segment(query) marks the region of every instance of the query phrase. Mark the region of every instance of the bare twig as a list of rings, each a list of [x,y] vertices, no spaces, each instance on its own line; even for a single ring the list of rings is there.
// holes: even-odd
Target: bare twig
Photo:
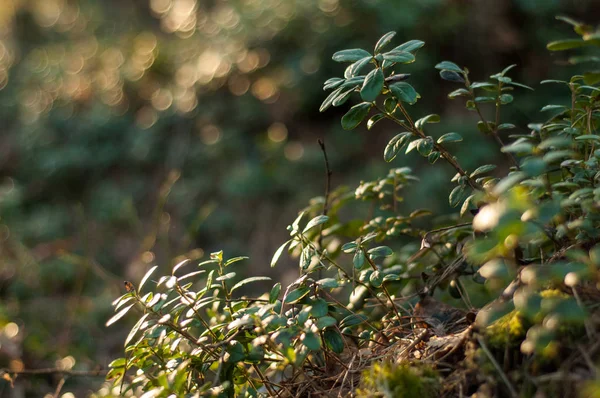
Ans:
[[[53,398],[58,398],[63,386],[64,386],[66,380],[64,376],[63,378],[61,378],[57,386],[53,395]]]
[[[329,199],[331,187],[331,180],[332,172],[330,168],[327,154],[324,140],[319,139],[318,143],[323,153],[326,169],[326,180],[325,195],[322,214],[327,217],[329,203]],[[322,237],[323,239],[322,232],[323,227],[321,223],[321,226],[319,234],[318,245],[321,250],[323,249],[322,244]]]
[[[488,358],[494,367],[497,371],[500,377],[508,389],[511,397],[515,398],[519,397],[515,389],[506,375],[494,357],[481,337],[475,336],[481,348],[488,357]]]
[[[56,368],[25,369],[21,370],[13,370],[2,368],[0,370],[0,374],[19,375],[52,375],[52,374],[68,376],[90,376],[88,377],[102,376],[102,377],[106,376],[107,371],[106,369],[92,370],[71,370]]]

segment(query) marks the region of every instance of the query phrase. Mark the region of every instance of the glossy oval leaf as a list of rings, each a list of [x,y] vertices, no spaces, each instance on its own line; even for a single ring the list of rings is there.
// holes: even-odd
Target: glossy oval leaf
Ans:
[[[425,124],[432,123],[439,123],[441,119],[439,115],[435,114],[431,114],[419,119],[415,122],[415,126],[419,129],[423,129],[422,128]]]
[[[399,101],[408,103],[413,105],[417,101],[418,95],[414,88],[409,84],[405,82],[399,82],[392,84],[389,88],[392,93]]]
[[[268,281],[273,280],[269,277],[259,276],[255,277],[253,277],[247,278],[237,283],[231,288],[230,292],[232,292],[239,288],[240,288],[248,284],[261,281]]]
[[[320,225],[328,221],[330,217],[323,215],[319,215],[309,221],[303,231],[303,233],[305,233],[316,226]]]
[[[459,134],[454,132],[450,132],[445,134],[438,138],[437,143],[439,144],[451,142],[459,142],[463,140],[462,136]]]
[[[375,46],[374,51],[376,54],[380,52],[387,44],[389,44],[396,34],[396,32],[392,31],[390,31],[381,37],[378,41]]]
[[[340,333],[336,330],[332,328],[329,328],[324,331],[323,336],[323,340],[328,348],[335,353],[338,354],[342,353],[344,349],[344,342],[343,338]]]
[[[442,61],[435,66],[436,69],[441,70],[445,70],[452,71],[460,73],[462,73],[462,69],[456,64],[452,62],[448,61]]]
[[[159,266],[154,266],[149,270],[148,270],[142,279],[140,283],[138,288],[138,292],[140,292],[142,288],[151,275],[158,267]]]
[[[470,175],[471,179],[472,178],[479,175],[487,173],[490,171],[494,170],[497,166],[492,164],[487,164],[489,165],[484,165],[479,167],[473,171]]]
[[[279,258],[291,241],[292,240],[288,240],[277,249],[271,261],[271,267],[274,267],[276,264]]]
[[[284,299],[284,303],[288,304],[292,304],[297,302],[307,295],[310,291],[311,290],[307,287],[301,287],[299,288],[294,290],[290,292],[286,295]]]
[[[337,62],[355,62],[360,60],[366,57],[370,57],[372,55],[365,50],[361,49],[348,49],[346,50],[342,50],[337,52],[333,54],[332,59]]]
[[[462,75],[454,71],[448,70],[443,70],[441,71],[440,72],[440,77],[444,80],[445,80],[453,82],[464,83],[465,81]]]
[[[425,45],[425,42],[418,40],[411,40],[409,41],[404,43],[398,46],[393,49],[395,51],[404,51],[413,53]]]
[[[411,63],[415,61],[415,57],[411,52],[393,50],[383,54],[383,59],[390,62],[407,64],[405,63]]]
[[[376,68],[370,72],[366,77],[360,92],[360,94],[363,100],[369,102],[373,102],[379,95],[384,85],[384,75],[382,69]]]
[[[128,311],[136,304],[134,303],[124,308],[117,313],[113,316],[106,322],[105,326],[108,327],[115,323],[116,322],[128,313]]]
[[[362,121],[368,114],[372,106],[372,104],[368,102],[364,102],[354,106],[342,117],[341,121],[342,127],[346,130],[351,130],[358,126]]]
[[[387,257],[393,254],[393,253],[392,249],[386,246],[379,246],[368,250],[368,254],[369,254],[371,258],[383,257]]]

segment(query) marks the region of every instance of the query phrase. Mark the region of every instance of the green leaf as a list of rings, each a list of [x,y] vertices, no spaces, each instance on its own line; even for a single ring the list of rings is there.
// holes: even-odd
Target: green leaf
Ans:
[[[244,256],[237,256],[239,257],[235,257],[228,260],[224,263],[224,267],[228,267],[228,266],[240,261],[242,261],[247,259],[250,257]]]
[[[158,267],[159,266],[154,266],[149,270],[148,270],[142,279],[140,283],[138,288],[138,292],[141,292],[142,288],[151,275]]]
[[[353,264],[356,269],[359,269],[364,265],[365,261],[365,255],[363,251],[359,248],[355,253],[355,254],[353,258]]]
[[[404,132],[399,134],[392,138],[385,148],[384,153],[384,159],[386,162],[390,162],[396,157],[399,152],[409,141],[413,133],[408,132]]]
[[[453,99],[460,96],[469,96],[470,94],[470,92],[466,89],[462,88],[458,88],[460,89],[457,89],[448,94],[448,98]]]
[[[445,134],[438,138],[437,143],[440,144],[450,142],[459,142],[463,140],[462,136],[459,134],[454,132],[450,132]]]
[[[315,282],[319,285],[324,288],[336,288],[340,286],[339,282],[337,279],[333,278],[325,278]]]
[[[507,104],[513,102],[513,96],[509,94],[502,94],[500,97],[500,102],[503,104]]]
[[[417,148],[419,144],[423,139],[416,139],[408,144],[408,145],[405,152],[406,154],[410,153],[413,149]]]
[[[514,172],[501,180],[494,188],[493,192],[497,195],[501,195],[502,194],[517,184],[521,181],[526,178],[526,174],[521,172]]]
[[[321,348],[321,341],[319,337],[313,332],[306,332],[302,335],[301,340],[301,342],[308,348],[313,351],[319,351]]]
[[[281,283],[276,283],[271,290],[269,294],[269,303],[273,304],[274,303],[275,303],[281,291]]]
[[[276,264],[279,258],[287,246],[288,245],[290,244],[291,240],[288,240],[277,249],[271,261],[271,267],[274,267]]]
[[[341,250],[346,253],[354,252],[356,250],[357,244],[356,242],[348,242],[342,246]]]
[[[467,197],[463,203],[463,204],[460,211],[460,215],[462,218],[467,211],[468,210],[471,203],[475,197],[475,195],[471,195]]]
[[[501,148],[501,151],[505,153],[531,153],[533,149],[533,145],[527,142],[523,142],[515,141],[517,142],[512,143]]]
[[[108,327],[115,323],[116,322],[128,313],[128,311],[136,304],[134,303],[124,308],[117,313],[113,316],[106,322],[105,326]]]
[[[600,83],[600,72],[587,72],[589,73],[584,73],[584,82],[589,85]]]
[[[229,363],[236,363],[244,360],[245,356],[245,351],[241,343],[235,340],[230,341],[226,350],[227,353],[224,358],[224,362]]]
[[[332,57],[333,60],[337,62],[353,62],[358,61],[366,57],[371,57],[370,53],[362,49],[349,49],[345,50],[342,50],[335,53]]]
[[[372,259],[379,257],[387,257],[393,254],[393,253],[392,249],[386,246],[379,246],[368,250],[368,253]]]
[[[458,73],[454,71],[447,70],[444,70],[440,71],[440,77],[444,80],[450,81],[453,82],[464,83],[465,81],[463,77]]]
[[[326,316],[319,318],[316,323],[317,328],[320,330],[333,326],[337,324],[337,320],[334,318],[330,316]]]
[[[519,87],[534,91],[535,90],[531,87],[517,82],[510,81],[512,82],[507,83],[510,85]]]
[[[473,171],[470,175],[470,178],[474,178],[476,176],[487,173],[492,170],[496,169],[497,166],[492,164],[487,164],[489,165],[484,165],[479,167]]]
[[[331,78],[326,81],[325,81],[324,85],[323,90],[334,89],[338,87],[342,84],[343,84],[345,80],[341,78],[335,77],[336,78]]]
[[[494,89],[495,92],[496,86],[496,85],[486,82],[473,82],[470,86],[470,88],[474,89],[481,88],[487,89],[485,88]]]
[[[348,66],[345,71],[344,76],[344,77],[349,78],[356,77],[364,67],[370,63],[373,59],[373,57],[369,55],[368,57],[363,58]]]
[[[383,277],[384,275],[378,270],[371,273],[369,279],[370,285],[376,288],[382,287],[381,286],[383,282]]]
[[[428,138],[422,139],[417,143],[417,151],[423,156],[427,156],[430,154],[433,147],[433,141],[429,136]]]
[[[435,66],[436,69],[441,70],[446,70],[461,73],[463,72],[461,68],[459,66],[452,62],[448,61],[444,61],[439,63]]]
[[[398,102],[395,98],[391,97],[388,97],[384,102],[384,108],[387,113],[391,114],[395,111],[396,105],[397,107]]]
[[[436,151],[432,151],[428,156],[428,161],[430,164],[434,164],[440,157],[440,152]]]
[[[369,102],[373,102],[379,95],[384,85],[384,75],[382,69],[377,68],[368,73],[361,89],[360,94],[363,100]]]
[[[346,81],[342,84],[341,88],[356,88],[362,85],[365,79],[365,76],[358,76],[354,77],[351,77],[346,79]]]
[[[343,86],[340,86],[328,95],[321,105],[319,109],[320,112],[323,112],[329,108],[333,103],[333,102],[338,96],[341,93],[344,88]]]
[[[138,320],[134,326],[130,331],[126,339],[125,338],[124,346],[126,347],[133,338],[137,333],[146,319],[150,314],[151,313],[146,313]]]
[[[391,92],[399,101],[406,102],[410,104],[414,104],[419,97],[417,93],[413,87],[409,84],[405,82],[399,82],[394,84],[389,87]]]
[[[225,281],[232,279],[236,276],[236,272],[231,272],[224,275],[220,276],[215,279],[215,281],[220,281],[218,282]]]
[[[256,276],[258,277],[253,277],[247,278],[237,283],[231,288],[230,292],[232,292],[241,287],[247,284],[248,284],[260,281],[269,281],[272,279],[269,277],[264,277]]]
[[[284,299],[284,303],[288,304],[292,304],[297,302],[307,295],[310,291],[311,290],[307,287],[301,287],[299,288],[294,290],[290,292],[286,295]]]
[[[402,51],[414,53],[417,50],[424,46],[425,42],[418,40],[411,40],[398,46],[393,49],[395,51]]]
[[[378,41],[375,46],[374,51],[376,54],[380,52],[386,45],[390,43],[390,42],[396,34],[396,32],[392,31],[390,31],[381,37]]]
[[[367,122],[367,129],[369,130],[379,121],[383,119],[385,119],[386,115],[381,113],[380,113],[371,117]]]
[[[340,354],[344,351],[344,341],[342,337],[338,331],[332,328],[327,328],[323,333],[323,339],[326,345],[329,349],[335,353]]]
[[[305,233],[316,226],[320,225],[327,222],[329,219],[329,217],[324,215],[320,215],[316,217],[309,221],[305,228],[304,227],[303,233]]]
[[[509,123],[503,123],[499,125],[498,124],[497,130],[513,129],[517,127],[513,124]]]
[[[343,116],[341,121],[342,127],[346,130],[351,130],[358,126],[361,122],[368,114],[372,106],[372,104],[368,102],[364,102],[354,106]]]
[[[491,96],[480,96],[478,97],[477,97],[473,100],[477,103],[488,103],[495,102],[496,100],[496,98]]]
[[[309,312],[312,317],[318,318],[326,316],[328,313],[328,302],[321,298],[317,299],[311,303],[311,308]]]
[[[558,136],[554,136],[556,137],[551,137],[544,140],[538,145],[538,149],[561,148],[569,147],[572,145],[572,141],[570,138]]]
[[[405,64],[407,63],[411,63],[415,61],[415,56],[409,52],[392,50],[392,51],[383,54],[384,60],[396,63],[401,63]]]
[[[451,207],[456,207],[462,200],[464,196],[466,190],[465,186],[461,185],[454,187],[449,196],[449,203]]]
[[[342,329],[346,327],[350,327],[358,325],[364,323],[368,319],[366,315],[360,314],[351,314],[343,319],[340,323],[340,329]]]
[[[551,42],[547,44],[547,49],[551,51],[561,51],[586,46],[587,44],[586,42],[580,39],[567,39],[565,40],[560,40]]]
[[[596,141],[600,141],[600,136],[596,135],[588,134],[584,134],[586,135],[582,135],[575,138],[576,141],[589,141],[591,140]]]
[[[340,92],[333,101],[332,104],[335,107],[337,107],[344,104],[352,95],[355,91],[355,88],[350,88],[350,89]]]
[[[436,114],[431,114],[419,119],[415,122],[415,127],[420,130],[421,130],[424,125],[430,123],[439,123],[440,121],[440,116]]]

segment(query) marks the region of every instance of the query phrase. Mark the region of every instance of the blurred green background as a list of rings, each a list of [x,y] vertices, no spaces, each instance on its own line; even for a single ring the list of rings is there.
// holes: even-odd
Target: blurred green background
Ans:
[[[165,270],[183,258],[198,259],[223,248],[227,256],[248,255],[247,268],[253,274],[271,274],[281,280],[297,274],[292,264],[271,270],[268,265],[273,252],[286,237],[285,227],[310,198],[324,193],[324,161],[316,139],[325,138],[335,185],[356,186],[361,179],[375,178],[391,167],[381,159],[385,142],[400,131],[390,124],[380,123],[372,130],[343,131],[338,121],[346,106],[319,115],[318,107],[326,95],[321,89],[324,79],[342,74],[344,67],[331,61],[332,53],[342,48],[369,47],[386,31],[397,30],[396,42],[420,39],[426,42],[415,62],[404,69],[423,98],[413,111],[418,115],[440,113],[443,123],[432,127],[440,132],[458,131],[473,143],[456,153],[465,167],[498,161],[493,141],[477,133],[473,119],[460,102],[445,99],[453,84],[441,80],[433,66],[444,58],[469,67],[473,80],[481,80],[515,62],[514,79],[537,88],[534,94],[518,95],[506,118],[525,131],[530,115],[536,115],[541,103],[552,103],[553,87],[538,86],[539,79],[568,77],[574,70],[561,54],[549,54],[544,45],[549,41],[570,36],[569,27],[553,18],[561,13],[594,24],[600,12],[600,2],[592,0],[352,0],[0,0],[0,367],[27,369],[74,365],[76,369],[103,368],[120,353],[128,322],[106,329],[104,324],[112,312],[111,302],[123,291],[123,279],[137,281],[155,263]],[[410,165],[423,182],[411,189],[403,206],[445,211],[452,169],[444,166],[430,167],[417,155],[397,158],[392,166]],[[19,377],[14,389],[1,380],[0,396],[37,397],[53,392],[56,380],[46,377]],[[102,378],[70,378],[63,390],[82,396],[100,387]]]

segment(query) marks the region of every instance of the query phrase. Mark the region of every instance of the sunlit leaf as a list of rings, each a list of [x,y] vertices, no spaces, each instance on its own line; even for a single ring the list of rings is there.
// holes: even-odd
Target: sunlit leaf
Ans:
[[[269,281],[272,279],[269,277],[264,277],[256,276],[258,277],[253,277],[247,278],[237,283],[231,288],[230,292],[232,292],[239,288],[251,283],[262,281]]]

